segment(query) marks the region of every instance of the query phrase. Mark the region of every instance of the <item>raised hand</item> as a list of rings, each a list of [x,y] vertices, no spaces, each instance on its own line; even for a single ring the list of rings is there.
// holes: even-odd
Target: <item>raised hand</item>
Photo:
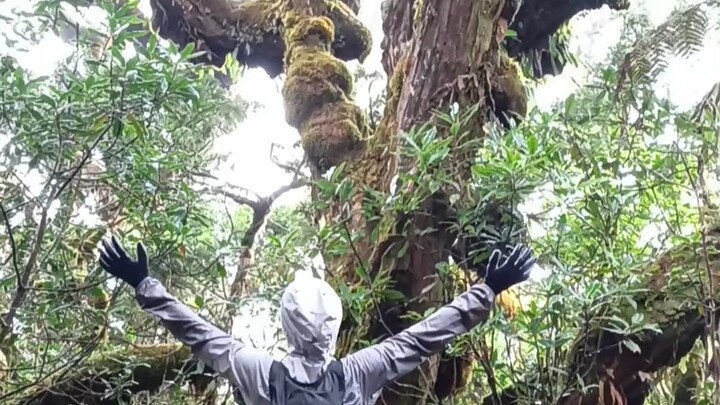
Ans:
[[[522,247],[518,244],[504,262],[500,264],[502,253],[498,250],[493,251],[487,267],[487,275],[484,283],[494,291],[496,295],[519,283],[526,281],[529,277],[530,271],[536,262],[536,259],[529,248]]]
[[[127,253],[122,247],[113,235],[111,241],[103,240],[100,250],[100,264],[103,269],[114,276],[119,278],[135,288],[148,276],[148,261],[146,252],[142,243],[137,243],[137,256],[138,260],[134,261],[128,257]]]

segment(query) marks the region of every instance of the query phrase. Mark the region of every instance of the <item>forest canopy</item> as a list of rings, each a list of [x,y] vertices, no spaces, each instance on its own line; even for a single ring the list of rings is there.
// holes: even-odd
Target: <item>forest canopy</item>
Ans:
[[[0,3],[0,378],[0,404],[231,404],[234,400],[226,382],[137,306],[132,290],[101,271],[96,253],[99,242],[113,232],[130,246],[143,241],[150,255],[150,272],[183,303],[238,339],[282,357],[285,346],[276,321],[280,293],[298,269],[319,272],[340,294],[345,315],[336,354],[338,358],[395,334],[482,280],[490,251],[525,243],[535,251],[541,267],[530,282],[499,295],[490,319],[424,363],[421,369],[383,391],[379,404],[720,404],[720,331],[719,327],[720,239],[718,140],[720,133],[720,62],[691,77],[676,73],[679,65],[711,61],[720,49],[720,1],[663,1],[670,9],[659,19],[645,14],[655,3],[638,0],[517,1],[477,0],[410,1],[400,0],[32,0]],[[594,15],[613,23],[597,30],[614,38],[606,53],[590,58]],[[42,44],[55,44],[68,52],[29,58]],[[278,105],[262,106],[254,92],[272,94]],[[699,90],[681,98],[662,84]],[[268,159],[273,170],[237,170]],[[581,81],[566,92],[557,83],[569,77]],[[564,93],[556,102],[543,103],[544,96]],[[284,128],[288,137],[270,134],[268,128]],[[261,75],[267,88],[250,82]]]

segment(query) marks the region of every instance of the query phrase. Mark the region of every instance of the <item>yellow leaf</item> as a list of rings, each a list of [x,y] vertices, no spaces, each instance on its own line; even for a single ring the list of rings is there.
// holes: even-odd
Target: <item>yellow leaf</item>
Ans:
[[[520,308],[521,310],[521,305],[518,294],[512,290],[507,290],[499,294],[496,298],[496,303],[503,311],[507,319],[513,319],[517,313]]]

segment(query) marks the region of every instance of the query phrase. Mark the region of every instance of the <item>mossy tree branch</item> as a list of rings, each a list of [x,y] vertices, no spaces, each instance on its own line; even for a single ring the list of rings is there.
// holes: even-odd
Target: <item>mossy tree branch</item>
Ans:
[[[130,347],[109,353],[97,353],[84,362],[80,371],[73,371],[58,379],[38,383],[31,394],[18,401],[22,404],[35,405],[72,405],[80,403],[88,405],[119,405],[127,402],[132,394],[145,391],[154,392],[161,388],[164,383],[189,374],[196,368],[197,363],[192,359],[189,347],[173,344]],[[204,376],[200,374],[195,382],[201,384]],[[120,386],[123,392],[116,392]]]
[[[642,405],[652,390],[654,374],[677,365],[707,333],[710,325],[720,319],[720,313],[711,313],[715,306],[702,294],[704,273],[711,273],[715,284],[720,280],[720,244],[716,234],[709,236],[706,246],[687,245],[671,249],[654,262],[646,271],[648,284],[644,291],[634,297],[638,308],[632,312],[642,314],[644,319],[657,324],[657,330],[646,330],[630,335],[625,335],[604,330],[599,326],[580,332],[569,350],[569,361],[563,375],[573,379],[566,384],[563,396],[557,399],[557,405],[585,405],[601,403],[600,398],[612,398],[618,395],[628,404]],[[488,397],[483,401],[483,405],[514,405],[522,403],[521,399],[532,395],[529,387],[517,386],[500,393],[496,398]],[[680,284],[676,279],[672,286],[665,285],[670,273],[687,275]],[[602,308],[588,320],[606,313],[607,308]],[[637,347],[632,351],[625,342]],[[676,297],[685,297],[685,301],[679,302]],[[573,378],[581,378],[581,386]],[[708,261],[703,256],[705,250],[708,255]],[[550,377],[558,373],[548,373]]]
[[[192,42],[196,44],[196,49],[207,51],[207,55],[203,57],[206,62],[221,67],[227,54],[232,54],[240,63],[249,67],[261,67],[273,78],[284,71],[285,42],[283,41],[285,9],[281,1],[259,0],[246,1],[237,3],[225,0],[151,0],[153,11],[153,25],[163,37],[173,41],[182,46]],[[358,59],[362,61],[369,53],[370,33],[357,19],[353,10],[344,3],[340,3],[333,0],[323,0],[324,5],[322,15],[332,21],[335,30],[331,48],[333,55],[343,61]]]

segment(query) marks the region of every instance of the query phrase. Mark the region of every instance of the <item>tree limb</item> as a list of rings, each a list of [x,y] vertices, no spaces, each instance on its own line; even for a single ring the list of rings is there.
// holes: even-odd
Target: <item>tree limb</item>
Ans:
[[[244,1],[239,4],[228,0],[150,0],[153,11],[153,25],[162,37],[173,41],[182,47],[189,43],[196,43],[196,50],[207,51],[205,62],[216,66],[222,66],[227,55],[231,55],[243,65],[250,67],[261,67],[273,78],[283,72],[284,64],[285,45],[282,38],[282,16],[288,10],[283,10],[279,1],[261,0]],[[370,51],[371,39],[370,32],[356,19],[354,11],[344,3],[327,0],[334,5],[329,8],[326,14],[334,24],[336,40],[332,44],[333,55],[342,60],[347,61],[356,59],[363,60]]]
[[[196,367],[197,362],[191,358],[190,348],[177,344],[161,344],[157,345],[129,347],[116,352],[96,355],[88,359],[86,366],[64,378],[57,379],[44,386],[40,386],[31,394],[15,403],[38,405],[72,405],[80,403],[98,405],[119,405],[127,402],[129,395],[144,391],[156,392],[166,382],[188,373]],[[123,393],[118,393],[107,398],[108,392],[121,385],[123,386]],[[126,374],[130,383],[119,384]]]
[[[507,0],[500,17],[509,23],[509,28],[517,33],[517,37],[506,40],[505,45],[509,55],[513,58],[518,59],[524,57],[531,59],[535,78],[539,78],[548,74],[560,74],[566,61],[559,59],[555,56],[550,54],[550,42],[551,38],[563,24],[582,11],[598,9],[606,5],[615,10],[626,10],[629,6],[629,0],[578,0],[574,1],[560,0],[539,0],[535,1]]]

